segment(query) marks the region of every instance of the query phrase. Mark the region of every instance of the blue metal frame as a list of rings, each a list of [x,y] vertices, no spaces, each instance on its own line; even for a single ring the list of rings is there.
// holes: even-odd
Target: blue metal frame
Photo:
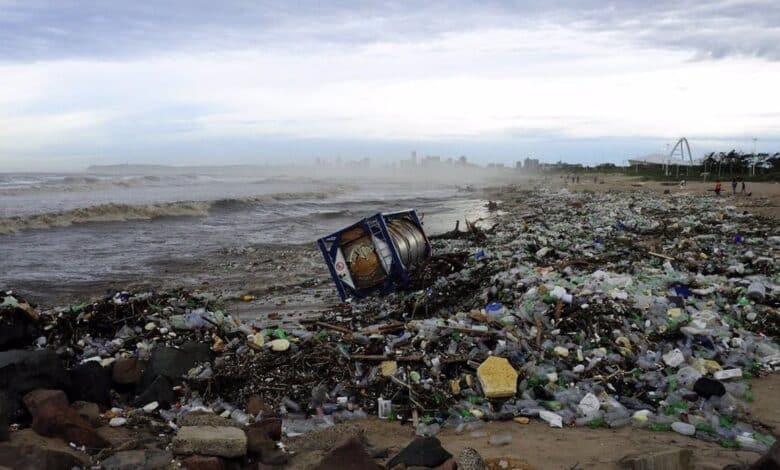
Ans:
[[[426,256],[431,256],[431,245],[423,229],[421,221],[413,209],[389,213],[379,213],[361,220],[330,235],[320,238],[317,242],[327,265],[340,297],[344,301],[350,297],[362,298],[378,290],[386,293],[394,290],[408,283],[410,279],[408,267],[404,266],[392,237],[388,229],[387,222],[400,217],[407,218],[419,227],[425,238],[426,246]],[[340,244],[342,234],[360,226],[367,232],[386,243],[390,251],[392,261],[387,273],[387,279],[379,286],[366,289],[354,288],[343,282],[337,275],[335,264]]]

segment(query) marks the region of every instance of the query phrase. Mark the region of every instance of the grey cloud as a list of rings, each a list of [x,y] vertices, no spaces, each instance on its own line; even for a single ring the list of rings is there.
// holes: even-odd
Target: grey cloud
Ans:
[[[373,5],[347,0],[322,2],[310,0],[295,2],[174,0],[160,1],[108,2],[96,0],[34,0],[16,1],[0,0],[0,61],[27,61],[56,58],[119,58],[189,50],[208,51],[249,48],[300,48],[347,47],[379,41],[402,41],[433,37],[455,31],[465,31],[488,27],[523,28],[535,23],[556,24],[577,30],[619,33],[618,40],[691,51],[695,59],[716,59],[734,55],[746,55],[780,61],[780,3],[775,0],[654,1],[626,0],[607,2],[593,0],[492,2],[464,0],[442,3],[400,1]]]

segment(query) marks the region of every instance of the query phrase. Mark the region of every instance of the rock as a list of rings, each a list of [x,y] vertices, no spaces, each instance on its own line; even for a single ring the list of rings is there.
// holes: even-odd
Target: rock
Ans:
[[[96,426],[100,424],[100,411],[99,406],[95,403],[88,402],[84,401],[76,401],[71,404],[72,408],[83,418],[88,421],[91,425]]]
[[[177,423],[179,427],[190,426],[214,426],[239,427],[239,424],[229,419],[216,414],[205,411],[192,411],[177,418]]]
[[[8,415],[10,422],[18,421],[25,415],[21,399],[26,393],[36,389],[66,389],[69,385],[69,377],[61,362],[55,353],[49,350],[32,351],[15,350],[0,352],[0,390],[6,390]]]
[[[150,470],[170,468],[173,457],[171,451],[152,449],[144,450],[130,450],[118,452],[101,462],[101,468],[105,470],[132,470],[139,469]]]
[[[620,460],[620,467],[629,470],[655,470],[659,469],[666,470],[691,470],[694,468],[693,461],[693,453],[691,449],[684,449],[678,448],[647,453],[646,454],[626,456]]]
[[[13,469],[35,469],[58,470],[70,470],[75,467],[80,468],[83,463],[72,454],[33,445],[13,445],[9,443],[2,443],[0,446],[0,461],[3,466]]]
[[[77,411],[70,407],[64,393],[58,390],[37,390],[26,394],[24,402],[33,418],[31,428],[40,435],[50,437],[59,437],[66,441],[93,448],[103,448],[108,446],[107,442],[99,436],[87,421],[79,415]]]
[[[405,464],[407,467],[414,466],[435,467],[442,464],[453,456],[443,448],[439,440],[434,437],[419,437],[412,442],[388,462],[387,468],[392,468],[399,464]]]
[[[96,403],[107,407],[111,405],[111,397],[110,392],[112,385],[110,370],[101,366],[98,362],[91,361],[80,365],[71,370],[70,374],[71,384],[69,391],[69,397],[73,400],[82,400]]]
[[[253,428],[249,427],[245,431],[247,439],[247,449],[249,453],[258,454],[262,455],[276,449],[276,444],[263,429]]]
[[[117,427],[103,426],[96,429],[98,435],[109,443],[111,447],[117,450],[131,450],[136,448],[139,444],[138,440],[131,435],[130,431],[125,428]]]
[[[479,453],[474,448],[464,448],[459,455],[457,461],[460,469],[465,470],[485,470],[486,468],[485,463]]]
[[[173,386],[168,378],[161,375],[156,378],[133,402],[135,406],[142,406],[151,402],[157,402],[163,408],[168,408],[178,400],[173,390]]]
[[[277,441],[281,439],[282,431],[282,420],[278,418],[264,418],[259,421],[251,425],[250,427],[260,429],[267,434],[270,439]]]
[[[150,359],[142,375],[140,383],[140,389],[145,390],[160,376],[167,378],[173,384],[180,382],[181,376],[187,373],[188,370],[200,363],[209,361],[211,352],[208,344],[190,342],[183,345],[181,349],[162,346],[156,346],[153,351]],[[148,400],[145,402],[154,401],[158,401],[162,404],[162,400]]]
[[[10,441],[0,444],[0,466],[5,466],[15,469],[26,469],[71,468],[89,467],[92,461],[89,455],[71,448],[68,444],[57,438],[50,438],[40,435],[28,428],[17,431],[11,434]],[[60,462],[73,465],[66,467],[60,467]],[[37,465],[42,461],[44,465]]]
[[[179,429],[172,443],[174,454],[197,454],[226,457],[231,458],[244,456],[247,451],[247,437],[243,431],[234,427],[200,426],[186,426]]]
[[[37,321],[21,308],[0,308],[0,351],[4,351],[15,348],[21,348],[29,346],[35,338],[39,336],[40,330]]]
[[[356,438],[351,438],[342,442],[325,455],[319,463],[313,467],[313,470],[377,470],[385,468],[372,460],[360,440]]]
[[[275,412],[273,407],[267,405],[262,398],[258,395],[253,395],[248,398],[246,405],[247,412],[253,415],[266,417],[273,416]]]
[[[261,463],[270,466],[275,467],[282,466],[286,464],[288,460],[287,454],[280,450],[275,450],[271,452],[266,453],[261,456]]]
[[[4,442],[9,440],[10,436],[8,413],[9,413],[9,401],[7,393],[4,391],[0,390],[0,442]]]
[[[694,383],[693,390],[700,396],[706,399],[708,399],[713,396],[722,396],[726,393],[725,386],[720,381],[706,377],[701,377]]]
[[[289,449],[295,452],[301,452],[317,450],[324,451],[328,451],[340,443],[350,438],[355,437],[364,443],[366,442],[365,431],[361,427],[351,423],[344,423],[322,429],[318,429],[308,432],[304,435],[295,438],[285,443]]]
[[[528,424],[530,423],[530,419],[528,417],[518,416],[513,418],[513,421],[519,424]]]
[[[498,398],[511,397],[516,394],[518,373],[515,370],[509,363],[507,359],[494,356],[490,356],[477,368],[477,374],[485,397],[490,398]]]
[[[118,359],[113,363],[112,372],[112,379],[116,384],[128,386],[136,384],[140,381],[143,371],[143,364],[136,358],[122,358]]]
[[[436,467],[435,466],[435,470],[457,470],[463,467],[459,467],[457,462],[454,458],[450,458],[442,464]],[[484,466],[480,468],[485,468]],[[477,468],[479,467],[474,467]]]
[[[208,456],[194,455],[182,460],[182,468],[188,470],[223,470],[226,468],[221,458],[213,456]]]
[[[749,470],[774,470],[780,468],[780,440],[775,442],[773,446],[758,460],[749,467]]]

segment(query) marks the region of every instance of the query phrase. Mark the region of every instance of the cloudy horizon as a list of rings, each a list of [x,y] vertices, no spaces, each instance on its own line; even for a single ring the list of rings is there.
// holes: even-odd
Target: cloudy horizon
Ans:
[[[474,2],[462,1],[421,6],[405,1],[370,7],[348,1],[328,3],[223,2],[217,9],[208,1],[131,2],[0,0],[0,171],[53,170],[119,163],[200,164],[238,164],[311,160],[317,158],[403,159],[411,152],[510,163],[530,155],[548,161],[621,163],[631,156],[662,152],[682,135],[690,139],[695,157],[710,151],[752,150],[755,136],[759,151],[780,152],[780,4],[772,1],[650,2],[628,1]]]

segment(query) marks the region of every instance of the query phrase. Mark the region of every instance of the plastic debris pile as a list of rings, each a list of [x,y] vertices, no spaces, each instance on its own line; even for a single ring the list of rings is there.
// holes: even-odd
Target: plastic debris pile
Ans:
[[[155,421],[157,432],[173,435],[188,414],[208,412],[243,426],[280,416],[287,436],[372,414],[415,423],[419,435],[435,435],[443,426],[477,434],[484,420],[539,418],[552,426],[637,427],[674,432],[734,447],[764,452],[775,441],[747,413],[752,396],[748,378],[780,367],[780,282],[776,260],[780,243],[775,221],[743,213],[712,197],[633,194],[542,192],[513,193],[516,200],[503,200],[498,224],[486,235],[441,237],[433,241],[435,256],[417,267],[413,289],[334,306],[325,316],[295,325],[260,328],[230,316],[213,296],[188,292],[117,294],[96,303],[40,312],[10,292],[2,298],[2,321],[9,325],[0,342],[3,348],[54,350],[71,373],[92,362],[111,375],[107,415],[137,423]],[[506,442],[494,436],[495,446]]]

